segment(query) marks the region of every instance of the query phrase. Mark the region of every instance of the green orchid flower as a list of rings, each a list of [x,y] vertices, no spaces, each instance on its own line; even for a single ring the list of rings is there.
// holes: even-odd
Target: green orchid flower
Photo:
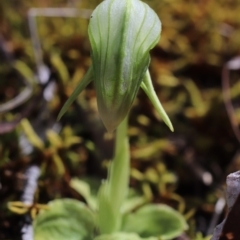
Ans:
[[[146,4],[138,0],[106,0],[99,4],[93,12],[89,24],[88,32],[92,50],[92,65],[87,72],[61,110],[59,114],[58,119],[65,113],[68,108],[84,88],[93,80],[96,88],[97,102],[100,116],[107,130],[111,133],[120,124],[127,115],[131,107],[140,87],[144,90],[167,126],[173,131],[173,127],[156,94],[154,90],[148,69],[150,61],[149,51],[158,43],[161,30],[161,23],[156,13]]]

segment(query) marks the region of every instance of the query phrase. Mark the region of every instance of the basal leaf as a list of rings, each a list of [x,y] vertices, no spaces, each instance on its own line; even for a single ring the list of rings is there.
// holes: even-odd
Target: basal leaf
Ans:
[[[139,234],[140,237],[147,238],[152,236],[159,237],[163,240],[169,240],[180,235],[183,231],[187,229],[187,225],[185,220],[181,214],[170,207],[166,205],[160,204],[156,205],[152,203],[141,208],[135,212],[126,216],[123,222],[122,231],[127,232],[133,232]]]
[[[74,189],[80,194],[83,196],[86,201],[88,205],[92,210],[96,210],[97,206],[97,201],[96,196],[93,196],[91,192],[90,185],[86,182],[76,178],[72,178],[70,182],[70,186]]]
[[[140,237],[136,234],[132,233],[112,233],[114,234],[109,234],[101,235],[95,238],[94,240],[157,240],[157,238],[153,237],[148,238],[144,238],[144,239]]]
[[[93,214],[86,206],[86,205],[76,200],[70,199],[61,199],[59,200],[54,200],[48,204],[49,208],[48,210],[45,210],[38,215],[34,221],[34,240],[93,240],[93,233],[95,225],[95,219]]]

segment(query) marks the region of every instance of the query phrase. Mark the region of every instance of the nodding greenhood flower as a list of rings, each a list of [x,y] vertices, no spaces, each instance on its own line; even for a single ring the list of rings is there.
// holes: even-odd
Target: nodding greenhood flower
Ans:
[[[138,0],[105,0],[99,4],[93,12],[90,21],[88,30],[92,51],[92,65],[63,107],[59,114],[59,118],[64,114],[69,106],[76,98],[81,91],[93,80],[96,88],[97,102],[100,116],[104,124],[108,131],[113,131],[127,115],[135,98],[140,86],[141,86],[148,96],[168,127],[173,131],[172,125],[167,115],[162,107],[154,90],[148,70],[150,59],[149,51],[158,43],[161,30],[161,23],[155,12],[146,4]]]

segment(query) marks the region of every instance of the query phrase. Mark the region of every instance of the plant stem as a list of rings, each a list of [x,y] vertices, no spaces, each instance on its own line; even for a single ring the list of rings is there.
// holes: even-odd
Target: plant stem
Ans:
[[[116,137],[115,154],[111,167],[110,165],[109,180],[109,193],[111,197],[112,200],[114,200],[115,207],[120,209],[123,202],[126,197],[128,192],[129,176],[130,155],[129,152],[129,144],[127,134],[127,119],[126,117],[117,129],[116,133]]]
[[[111,233],[119,231],[121,226],[121,220],[122,216],[121,211],[121,207],[127,195],[128,191],[130,160],[129,148],[129,144],[127,134],[127,119],[126,117],[118,127],[116,133],[115,154],[112,162],[109,169],[107,181],[103,183],[100,189],[99,194],[99,226],[101,234]]]

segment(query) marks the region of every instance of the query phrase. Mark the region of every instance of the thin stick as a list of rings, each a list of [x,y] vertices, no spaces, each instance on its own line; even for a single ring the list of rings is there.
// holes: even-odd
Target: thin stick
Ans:
[[[33,47],[35,59],[38,71],[39,78],[41,76],[45,69],[46,70],[44,66],[42,49],[41,44],[40,38],[37,30],[37,26],[36,17],[58,17],[71,18],[75,18],[79,17],[85,19],[89,19],[91,15],[92,11],[92,10],[85,9],[67,8],[31,8],[28,13],[28,19],[30,34],[31,39]],[[44,79],[39,79],[39,80],[44,82],[46,80]]]

